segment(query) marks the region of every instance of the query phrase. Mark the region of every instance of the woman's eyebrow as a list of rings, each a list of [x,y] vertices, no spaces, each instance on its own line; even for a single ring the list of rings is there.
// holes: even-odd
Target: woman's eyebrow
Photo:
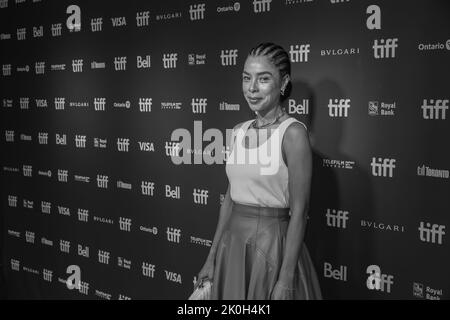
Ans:
[[[268,71],[265,71],[257,73],[257,75],[267,74],[272,75],[272,73]],[[251,75],[247,72],[245,70],[244,72],[243,70],[243,74]]]

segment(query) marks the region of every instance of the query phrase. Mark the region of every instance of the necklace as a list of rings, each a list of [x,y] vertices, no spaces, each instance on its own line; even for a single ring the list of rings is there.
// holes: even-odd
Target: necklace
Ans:
[[[256,129],[259,129],[267,127],[277,122],[285,113],[285,107],[284,109],[283,107],[281,112],[272,122],[264,124],[260,126],[256,126],[257,119],[255,119],[252,123],[252,127]]]

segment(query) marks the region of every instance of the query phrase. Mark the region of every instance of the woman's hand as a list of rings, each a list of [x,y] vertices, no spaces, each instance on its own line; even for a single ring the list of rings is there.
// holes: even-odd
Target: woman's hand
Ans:
[[[211,280],[212,281],[213,280],[214,272],[214,264],[211,262],[207,261],[202,268],[198,274],[197,279],[197,283],[196,281],[195,287],[197,287],[201,280],[205,278],[207,278]]]
[[[272,291],[271,298],[271,300],[293,300],[294,298],[294,289],[293,285],[289,285],[281,281],[277,281]]]

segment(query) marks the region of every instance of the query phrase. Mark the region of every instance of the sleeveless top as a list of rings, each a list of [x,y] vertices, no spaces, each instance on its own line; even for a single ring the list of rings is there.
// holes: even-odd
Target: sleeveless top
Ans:
[[[299,122],[307,129],[306,125],[294,118],[285,119],[276,129],[259,130],[259,141],[263,141],[258,147],[247,149],[244,143],[244,137],[250,125],[254,120],[249,120],[242,124],[240,128],[232,132],[230,148],[231,151],[228,157],[225,168],[230,184],[230,197],[235,202],[247,205],[262,207],[289,208],[288,169],[282,157],[282,146],[283,136],[288,126],[294,122]],[[267,130],[272,130],[269,139],[266,139],[268,135]],[[256,134],[249,139],[256,139]]]

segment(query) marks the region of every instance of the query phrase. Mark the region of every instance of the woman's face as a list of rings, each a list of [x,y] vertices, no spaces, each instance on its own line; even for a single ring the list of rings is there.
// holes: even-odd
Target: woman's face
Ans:
[[[281,83],[278,69],[264,56],[256,56],[258,57],[249,56],[245,63],[242,78],[242,87],[244,96],[248,103],[252,111],[256,111],[266,113],[279,104],[280,97]]]

